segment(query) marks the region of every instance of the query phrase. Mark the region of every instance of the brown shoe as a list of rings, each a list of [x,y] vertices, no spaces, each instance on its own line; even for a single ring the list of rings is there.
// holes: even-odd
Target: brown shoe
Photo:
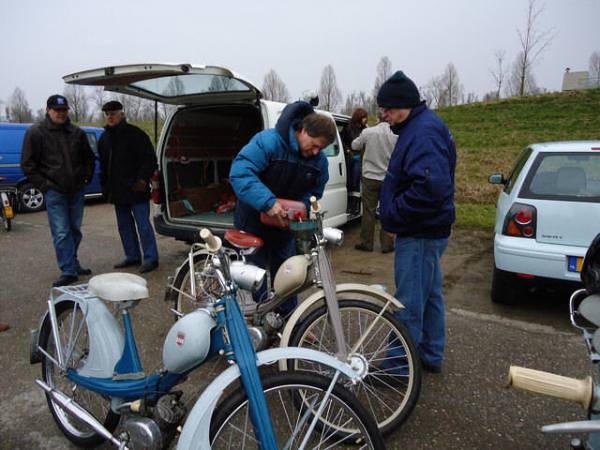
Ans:
[[[354,248],[357,250],[367,252],[372,252],[373,250],[373,249],[361,243],[357,244],[356,244]]]
[[[0,332],[8,331],[7,330],[11,328],[10,327],[7,323],[0,322]]]

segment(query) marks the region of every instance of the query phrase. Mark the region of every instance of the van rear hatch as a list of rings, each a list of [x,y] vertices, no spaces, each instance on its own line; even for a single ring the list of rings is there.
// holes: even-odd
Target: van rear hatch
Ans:
[[[536,157],[519,193],[519,198],[537,208],[537,219],[536,240],[539,242],[583,247],[587,247],[599,230],[600,216],[600,151],[587,151],[567,152],[554,151],[550,152],[540,152]]]
[[[134,65],[110,66],[73,73],[63,77],[64,83],[92,86],[104,86],[105,90],[117,92],[175,105],[193,105],[235,102],[248,102],[255,101],[261,97],[260,90],[243,77],[223,67],[186,64],[136,64]]]

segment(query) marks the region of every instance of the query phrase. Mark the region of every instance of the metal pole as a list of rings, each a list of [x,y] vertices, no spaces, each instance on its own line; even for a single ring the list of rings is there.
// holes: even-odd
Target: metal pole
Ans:
[[[157,100],[155,100],[154,105],[154,143],[156,147],[158,139],[157,133],[158,135],[158,128],[157,124],[158,110]]]

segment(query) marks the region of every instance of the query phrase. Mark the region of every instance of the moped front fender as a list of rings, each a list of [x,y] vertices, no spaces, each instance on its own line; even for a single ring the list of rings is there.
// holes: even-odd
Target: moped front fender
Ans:
[[[393,306],[393,310],[398,309],[403,309],[404,307],[400,301],[380,288],[370,286],[356,283],[345,283],[336,285],[336,292],[338,299],[351,298],[358,299],[383,307],[389,303]],[[293,330],[301,318],[316,305],[325,301],[324,290],[320,289],[300,303],[288,320],[282,333],[280,344],[283,347],[287,347]],[[280,370],[286,370],[286,365],[285,361],[279,361]]]
[[[112,377],[115,365],[119,360],[123,352],[124,340],[122,329],[115,318],[101,300],[97,298],[86,298],[85,301],[75,296],[64,294],[57,297],[53,302],[55,309],[62,303],[69,301],[77,303],[85,316],[89,342],[89,351],[84,365],[77,370],[80,375],[102,378],[108,378]],[[41,361],[41,355],[38,349],[39,343],[39,336],[45,327],[51,328],[51,321],[47,310],[40,322],[39,331],[32,334],[32,339],[30,361],[33,364]]]
[[[193,407],[186,420],[177,445],[177,450],[203,450],[210,449],[210,429],[211,419],[218,401],[226,389],[240,377],[240,371],[238,365],[233,365],[220,374],[204,391]],[[301,359],[311,361],[328,366],[342,373],[351,380],[358,381],[358,375],[352,370],[350,366],[325,353],[303,348],[280,348],[265,350],[257,353],[257,365],[261,366],[289,359]]]

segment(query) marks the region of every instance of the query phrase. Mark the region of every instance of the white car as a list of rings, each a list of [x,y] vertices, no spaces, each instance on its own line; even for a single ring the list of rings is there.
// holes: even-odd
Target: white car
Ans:
[[[506,180],[501,173],[489,176],[489,183],[504,185],[497,202],[494,245],[494,268],[491,297],[495,303],[514,304],[523,296],[526,287],[539,283],[546,284],[556,282],[579,282],[583,258],[592,240],[600,231],[600,141],[570,141],[533,144],[522,151],[510,176]]]

